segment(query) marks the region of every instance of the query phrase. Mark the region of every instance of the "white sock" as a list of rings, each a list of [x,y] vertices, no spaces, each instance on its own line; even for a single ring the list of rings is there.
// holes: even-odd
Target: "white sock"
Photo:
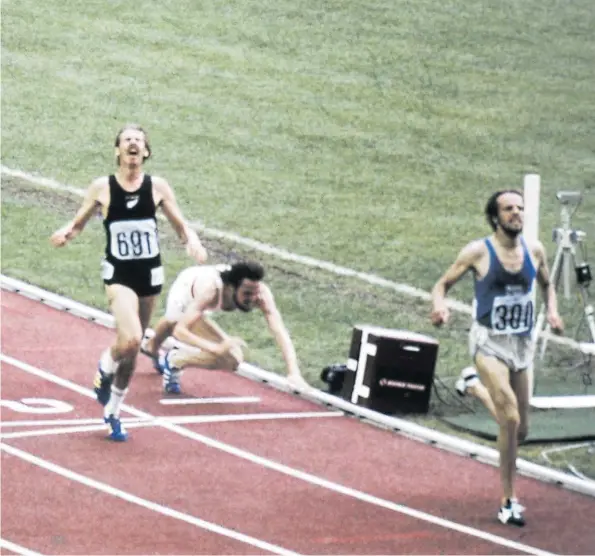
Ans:
[[[112,357],[111,350],[110,346],[103,351],[103,352],[100,358],[100,369],[107,375],[112,375],[116,372],[118,367],[118,363]]]
[[[111,387],[111,394],[110,399],[108,403],[104,409],[104,417],[107,418],[111,415],[118,418],[120,414],[120,408],[126,394],[128,390],[127,388],[123,390],[118,388],[114,384]]]

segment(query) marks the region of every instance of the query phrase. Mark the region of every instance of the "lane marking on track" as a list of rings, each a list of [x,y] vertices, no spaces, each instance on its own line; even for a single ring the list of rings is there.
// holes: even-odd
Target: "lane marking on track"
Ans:
[[[160,399],[159,403],[163,405],[181,405],[204,404],[231,404],[235,403],[239,404],[246,403],[257,403],[262,400],[258,397],[215,397],[211,398],[180,398],[176,399],[168,398]]]
[[[0,407],[5,407],[15,412],[31,414],[46,414],[67,413],[73,410],[73,407],[69,404],[61,400],[50,399],[46,398],[23,398],[19,400],[14,400],[0,399]]]
[[[178,425],[185,424],[196,424],[267,420],[298,419],[340,417],[344,416],[344,412],[327,412],[268,413],[254,414],[237,414],[198,416],[164,417],[156,417],[152,419],[122,419],[126,428],[145,428],[155,426],[161,428],[163,421]],[[80,421],[93,421],[86,424],[53,428],[47,428],[16,432],[0,433],[1,440],[31,437],[36,437],[94,431],[106,430],[107,426],[102,419]]]
[[[237,375],[315,403],[343,411],[375,426],[390,430],[398,434],[430,445],[440,449],[456,453],[493,466],[498,466],[499,455],[496,449],[420,425],[406,419],[386,415],[351,403],[341,398],[314,388],[303,390],[292,387],[285,377],[245,362],[238,367]],[[0,287],[9,291],[71,315],[111,329],[115,327],[113,316],[109,314],[24,282],[0,274]],[[595,487],[590,483],[570,474],[520,458],[517,461],[518,472],[522,475],[595,497]],[[149,328],[146,335],[154,333]],[[587,344],[579,344],[581,350]],[[552,336],[551,341],[558,336]]]
[[[100,430],[107,431],[107,425],[104,423],[87,425],[45,429],[41,430],[37,429],[35,430],[4,433],[0,434],[0,440],[18,439],[23,438],[62,435],[85,432],[102,431]],[[133,428],[137,426],[141,426],[145,424],[137,422],[126,425],[126,428]]]
[[[271,413],[229,414],[205,415],[183,416],[155,416],[150,419],[130,418],[122,418],[122,422],[125,424],[144,422],[148,424],[154,424],[157,419],[162,420],[169,421],[175,424],[194,424],[215,422],[236,421],[263,420],[314,418],[339,417],[346,415],[340,411],[321,411],[319,412],[293,412]],[[82,418],[80,419],[58,420],[48,420],[4,421],[0,422],[0,428],[22,427],[60,426],[75,426],[99,424],[105,423],[102,419],[96,418]]]
[[[161,419],[155,419],[163,428],[187,438],[243,459],[308,483],[364,502],[379,507],[454,531],[461,533],[521,552],[538,556],[551,556],[552,553],[484,531],[449,520],[387,500],[366,493],[293,468],[214,439]],[[0,359],[5,362],[33,375],[62,386],[90,398],[95,398],[94,392],[75,383],[46,371],[6,355],[0,353]],[[155,418],[149,414],[126,404],[122,404],[122,410],[137,417],[148,419]]]
[[[24,460],[32,464],[71,480],[155,512],[187,523],[195,526],[269,552],[285,556],[295,556],[299,553],[291,551],[280,546],[263,541],[216,524],[176,510],[172,508],[145,499],[55,464],[25,451],[0,442],[0,449],[7,453]]]
[[[0,429],[3,428],[36,427],[61,426],[65,427],[70,426],[77,426],[99,424],[104,423],[103,419],[97,418],[82,418],[78,419],[66,419],[62,420],[58,419],[48,420],[32,420],[10,421],[4,421],[0,422]],[[141,420],[137,418],[122,418],[123,422],[138,422]]]
[[[27,556],[43,556],[41,553],[33,551],[5,539],[0,538],[0,547],[14,552],[20,555]]]

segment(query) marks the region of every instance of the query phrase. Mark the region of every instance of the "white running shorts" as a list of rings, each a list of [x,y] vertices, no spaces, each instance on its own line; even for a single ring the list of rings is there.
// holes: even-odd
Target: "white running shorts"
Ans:
[[[477,353],[480,352],[485,355],[495,357],[507,365],[510,370],[515,372],[525,370],[531,365],[534,353],[534,345],[531,334],[525,335],[503,334],[496,334],[490,329],[473,321],[469,334],[469,348],[471,356],[474,360]]]

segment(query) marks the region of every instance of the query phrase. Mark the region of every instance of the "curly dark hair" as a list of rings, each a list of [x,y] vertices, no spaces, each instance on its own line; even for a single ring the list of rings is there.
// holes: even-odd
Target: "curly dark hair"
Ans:
[[[262,265],[253,261],[241,261],[233,264],[225,270],[221,272],[221,277],[224,284],[231,284],[237,289],[244,279],[259,281],[263,279],[266,274]]]

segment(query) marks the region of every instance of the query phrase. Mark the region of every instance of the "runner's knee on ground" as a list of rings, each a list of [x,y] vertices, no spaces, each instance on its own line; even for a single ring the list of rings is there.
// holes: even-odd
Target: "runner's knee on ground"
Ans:
[[[230,352],[220,355],[206,350],[202,350],[189,346],[182,346],[171,352],[170,359],[171,363],[177,368],[196,367],[207,369],[228,370],[233,371],[237,370],[238,366],[243,362],[244,358],[242,350],[238,346],[234,346]]]
[[[226,354],[217,358],[217,368],[223,370],[236,371],[239,366],[244,360],[243,352],[240,347],[236,347]]]

